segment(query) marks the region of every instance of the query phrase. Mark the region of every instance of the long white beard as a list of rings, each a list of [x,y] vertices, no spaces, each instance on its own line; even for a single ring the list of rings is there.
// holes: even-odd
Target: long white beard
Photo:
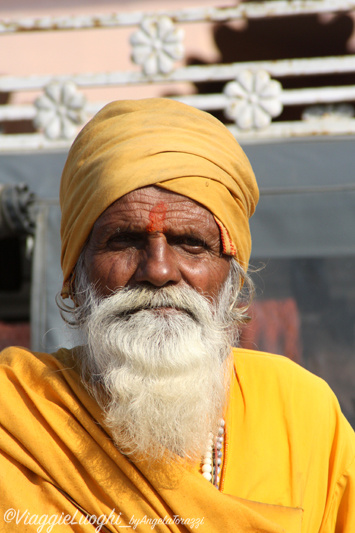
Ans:
[[[227,282],[220,296],[217,308],[189,286],[178,288],[173,286],[159,289],[140,287],[120,290],[115,294],[100,301],[91,293],[90,313],[83,327],[87,337],[87,344],[83,357],[83,373],[88,387],[95,396],[104,410],[107,423],[117,446],[123,453],[154,458],[177,456],[198,459],[205,450],[209,433],[216,431],[225,404],[229,381],[231,341],[227,317],[230,305],[229,286]]]

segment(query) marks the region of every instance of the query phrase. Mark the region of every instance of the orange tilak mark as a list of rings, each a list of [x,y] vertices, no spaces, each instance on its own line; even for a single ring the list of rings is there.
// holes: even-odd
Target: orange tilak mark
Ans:
[[[167,208],[165,202],[161,202],[155,205],[149,214],[149,218],[150,222],[146,227],[146,231],[150,233],[157,232],[162,232],[164,229],[164,223],[166,216],[166,212]]]

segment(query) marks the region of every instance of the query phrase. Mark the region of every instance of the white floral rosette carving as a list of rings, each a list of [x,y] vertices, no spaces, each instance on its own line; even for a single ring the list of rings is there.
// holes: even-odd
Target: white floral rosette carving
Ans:
[[[239,73],[235,80],[226,84],[224,92],[228,99],[228,103],[225,109],[225,113],[226,117],[234,121],[239,128],[245,130],[266,128],[271,122],[272,118],[278,116],[282,111],[283,107],[280,98],[282,87],[278,81],[272,80],[267,72],[262,70],[258,71],[245,70]]]
[[[44,94],[36,99],[35,104],[37,110],[37,114],[34,120],[34,125],[36,129],[43,130],[46,137],[50,139],[61,139],[59,138],[70,139],[77,133],[77,127],[85,122],[86,118],[85,106],[86,100],[84,95],[77,91],[76,85],[72,82],[68,81],[63,83],[55,82],[51,83],[45,87]]]
[[[176,27],[168,16],[163,16],[158,18],[145,18],[140,25],[140,29],[131,35],[130,42],[132,46],[132,61],[142,67],[143,71],[146,75],[151,76],[159,73],[166,74],[173,70],[174,62],[183,58],[184,52],[183,42],[184,34],[183,30]]]
[[[353,118],[355,114],[355,109],[353,105],[349,104],[327,104],[323,105],[317,105],[306,107],[302,115],[302,120],[308,121],[312,120],[323,119],[321,120],[330,119],[342,119]]]

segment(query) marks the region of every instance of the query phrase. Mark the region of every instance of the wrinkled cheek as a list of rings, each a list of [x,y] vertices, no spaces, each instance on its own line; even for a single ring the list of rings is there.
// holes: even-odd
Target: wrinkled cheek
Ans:
[[[96,269],[96,279],[92,278],[95,283],[101,294],[106,296],[127,285],[134,274],[136,262],[136,259],[130,253],[127,257],[118,259],[111,258],[110,260],[102,261],[98,269]]]

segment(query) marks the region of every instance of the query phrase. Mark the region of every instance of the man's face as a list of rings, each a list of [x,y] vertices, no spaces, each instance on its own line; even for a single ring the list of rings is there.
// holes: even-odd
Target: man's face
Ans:
[[[134,287],[140,285],[148,285],[158,288],[171,285],[180,286],[187,284],[211,300],[215,299],[228,276],[231,258],[221,255],[220,235],[218,227],[211,213],[200,205],[186,197],[154,187],[146,187],[129,193],[110,206],[97,220],[92,231],[85,254],[85,264],[89,282],[95,284],[98,296],[108,296],[121,287]]]

